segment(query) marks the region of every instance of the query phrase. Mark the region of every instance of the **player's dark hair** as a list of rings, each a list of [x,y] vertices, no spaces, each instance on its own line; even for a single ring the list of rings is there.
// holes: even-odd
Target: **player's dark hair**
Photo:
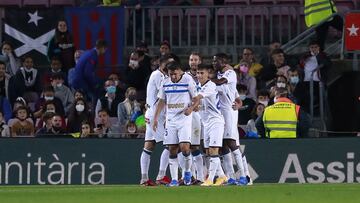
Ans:
[[[98,39],[96,42],[96,48],[101,48],[109,46],[108,45],[106,40],[102,39]]]
[[[166,66],[166,69],[172,71],[179,69],[183,69],[182,68],[181,64],[175,61],[173,61],[169,62]]]

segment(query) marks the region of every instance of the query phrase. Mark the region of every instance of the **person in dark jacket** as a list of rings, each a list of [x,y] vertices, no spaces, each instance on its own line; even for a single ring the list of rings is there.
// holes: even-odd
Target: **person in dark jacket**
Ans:
[[[67,28],[67,25],[65,20],[59,20],[57,25],[57,29],[55,30],[55,34],[51,39],[48,44],[48,50],[47,54],[50,61],[54,56],[55,56],[59,58],[60,59],[63,66],[64,71],[66,72],[71,68],[75,66],[74,55],[75,49],[73,41],[73,39]]]

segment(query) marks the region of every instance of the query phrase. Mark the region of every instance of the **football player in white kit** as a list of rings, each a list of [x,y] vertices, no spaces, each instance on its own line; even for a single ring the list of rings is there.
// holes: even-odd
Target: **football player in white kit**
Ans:
[[[193,158],[193,162],[196,170],[196,178],[195,182],[192,183],[194,184],[200,184],[204,181],[205,177],[204,176],[203,157],[200,150],[201,132],[201,125],[200,116],[199,112],[193,112],[192,115],[192,127],[191,148],[191,153]],[[196,52],[194,52],[190,54],[188,64],[189,62],[190,69],[187,73],[192,77],[197,85],[197,89],[199,90],[199,82],[197,78],[197,70],[198,66],[202,63],[202,60],[200,54]]]
[[[165,132],[165,113],[163,110],[158,117],[159,127],[155,133],[152,128],[156,106],[158,99],[157,95],[162,86],[161,86],[164,79],[167,78],[165,67],[165,65],[172,59],[168,56],[162,56],[160,59],[160,64],[158,69],[152,72],[149,79],[147,86],[146,108],[147,108],[145,115],[146,125],[145,139],[144,148],[140,158],[141,172],[141,178],[140,185],[151,186],[155,185],[149,178],[148,174],[150,163],[150,158],[153,151],[156,143],[162,142]],[[158,184],[167,184],[171,181],[165,176],[168,163],[169,151],[166,146],[161,155],[160,160],[159,172],[155,182]]]
[[[184,180],[185,185],[191,185],[191,165],[192,163],[190,149],[192,125],[192,111],[199,104],[199,100],[191,100],[197,96],[196,85],[191,76],[183,72],[180,64],[174,61],[167,64],[166,67],[169,77],[164,80],[162,87],[158,94],[159,100],[157,105],[154,119],[153,130],[157,131],[160,125],[157,121],[163,108],[166,106],[166,133],[164,137],[164,144],[168,145],[170,153],[169,158],[169,166],[172,180],[168,186],[178,186],[178,167],[179,165],[177,157],[179,147],[185,161],[183,170],[185,171]]]
[[[216,84],[212,82],[209,78],[209,68],[212,68],[204,65],[198,65],[197,76],[199,83],[200,89],[197,97],[201,100],[200,110],[201,120],[203,126],[204,142],[204,148],[206,149],[206,153],[210,158],[210,162],[208,170],[208,179],[200,186],[211,186],[216,185],[216,186],[224,184],[227,180],[227,178],[223,172],[219,156],[219,150],[222,146],[224,129],[224,120],[219,108],[218,103],[219,105],[218,93],[217,89]],[[214,178],[216,174],[218,177],[214,184]]]
[[[222,151],[225,173],[229,177],[228,184],[246,185],[248,181],[247,180],[244,168],[244,162],[243,164],[242,154],[239,147],[239,136],[237,128],[238,112],[233,106],[237,106],[242,102],[237,98],[238,93],[236,88],[237,80],[236,74],[232,67],[227,63],[228,57],[225,53],[218,53],[213,58],[213,66],[217,74],[217,78],[211,79],[217,86],[219,93],[219,103],[220,109],[225,121],[224,137],[222,138],[224,139]],[[240,178],[236,180],[234,169],[232,163],[232,158],[229,149],[233,153],[237,166],[240,171]]]

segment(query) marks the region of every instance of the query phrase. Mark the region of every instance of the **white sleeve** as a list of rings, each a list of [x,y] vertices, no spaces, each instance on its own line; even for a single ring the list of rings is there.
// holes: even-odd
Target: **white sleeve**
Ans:
[[[228,84],[233,83],[237,84],[235,83],[237,83],[236,73],[233,71],[226,71],[222,77],[223,78],[225,78],[226,79]]]
[[[189,82],[189,85],[188,89],[191,96],[192,97],[196,97],[198,93],[197,90],[196,84],[193,80]]]
[[[166,96],[165,93],[163,85],[164,85],[164,82],[162,82],[160,86],[160,87],[157,97],[161,99],[165,100],[166,97],[164,96]]]
[[[215,94],[217,94],[216,87],[215,85],[208,84],[204,86],[203,86],[200,91],[199,94],[200,95],[205,98],[205,97],[209,97]]]

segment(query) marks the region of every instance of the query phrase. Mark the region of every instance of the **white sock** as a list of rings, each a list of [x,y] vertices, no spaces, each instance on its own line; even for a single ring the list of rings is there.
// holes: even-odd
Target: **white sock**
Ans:
[[[234,155],[235,160],[239,171],[240,171],[240,176],[245,176],[244,167],[243,161],[242,159],[242,155],[239,149],[237,149],[232,152]]]
[[[179,164],[181,172],[181,177],[183,180],[185,169],[185,158],[181,152],[177,154]]]
[[[184,171],[187,172],[191,172],[192,161],[192,157],[190,152],[189,154],[183,154],[184,160]]]
[[[156,179],[159,180],[163,178],[166,174],[166,170],[168,166],[169,162],[169,150],[165,148],[162,153],[160,158],[159,171],[158,175]]]
[[[227,177],[226,176],[220,163],[219,163],[217,168],[216,175],[219,177],[225,177],[223,176]]]
[[[178,178],[178,165],[179,167],[178,159],[177,157],[173,158],[170,157],[169,160],[169,165],[171,177],[172,180],[176,180],[177,182]]]
[[[140,158],[141,174],[141,181],[147,181],[149,179],[148,174],[150,164],[150,160],[152,151],[144,149],[143,150],[143,151]]]
[[[208,180],[214,181],[215,173],[216,175],[218,167],[220,164],[220,160],[218,156],[216,157],[211,157],[210,159],[210,163],[208,172],[209,172]]]
[[[244,171],[247,177],[248,175],[250,178],[250,173],[249,172],[247,160],[245,155],[244,154],[242,158],[244,167]]]
[[[201,153],[196,156],[193,156],[194,164],[196,167],[197,176],[196,179],[200,181],[204,182],[204,171],[203,158],[201,154]]]
[[[231,153],[226,153],[228,154],[223,155],[223,165],[225,172],[226,176],[233,179],[236,179],[235,173],[234,169],[233,164]]]

